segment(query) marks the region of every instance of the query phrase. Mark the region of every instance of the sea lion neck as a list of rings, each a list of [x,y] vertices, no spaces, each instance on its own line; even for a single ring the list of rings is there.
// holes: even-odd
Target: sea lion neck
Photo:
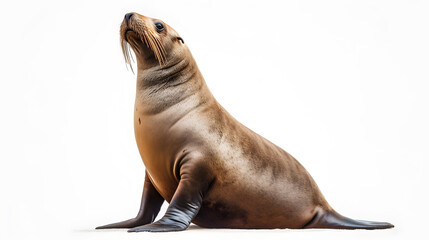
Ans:
[[[167,61],[165,65],[159,65],[144,69],[139,68],[137,77],[136,92],[136,105],[141,105],[141,109],[148,114],[156,114],[162,112],[171,107],[183,101],[193,98],[198,99],[194,104],[198,104],[200,98],[202,99],[200,95],[205,95],[206,97],[213,97],[209,91],[207,86],[193,58],[183,58],[175,60]],[[192,107],[193,103],[188,107]]]
[[[190,73],[194,74],[199,71],[194,61],[190,60],[186,58],[181,58],[183,59],[172,60],[163,65],[157,64],[152,65],[144,67],[139,66],[137,76],[137,86],[138,90],[144,90],[144,89],[159,85],[171,84],[175,84],[181,82],[189,81],[192,78],[186,73]]]

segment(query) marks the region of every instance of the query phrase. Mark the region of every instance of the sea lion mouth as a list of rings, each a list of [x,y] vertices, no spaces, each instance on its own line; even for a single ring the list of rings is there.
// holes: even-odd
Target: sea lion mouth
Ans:
[[[131,29],[127,29],[125,32],[125,35],[130,32],[135,32]]]
[[[127,38],[129,38],[128,34],[132,34],[136,36],[135,37],[139,38],[139,37],[137,33],[138,32],[136,32],[130,28],[127,28],[124,33],[123,35],[123,39],[128,42],[131,41]]]

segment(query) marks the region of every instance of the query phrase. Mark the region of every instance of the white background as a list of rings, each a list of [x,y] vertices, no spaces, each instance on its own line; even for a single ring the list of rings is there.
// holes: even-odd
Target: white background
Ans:
[[[427,1],[203,1],[65,1],[28,1],[1,2],[0,13],[0,67],[0,239],[7,239],[220,239],[243,238],[256,239],[427,239],[428,192],[429,100],[429,32],[429,6]],[[133,217],[137,213],[144,177],[144,169],[135,142],[133,128],[133,107],[136,76],[126,69],[119,45],[119,26],[125,13],[132,11],[162,19],[178,31],[190,48],[210,88],[220,103],[241,122],[283,148],[297,158],[313,176],[330,204],[339,212],[352,218],[385,221],[395,224],[395,229],[380,231],[293,230],[208,230],[194,226],[184,232],[159,234],[147,233],[128,233],[124,230],[95,231],[93,227]]]

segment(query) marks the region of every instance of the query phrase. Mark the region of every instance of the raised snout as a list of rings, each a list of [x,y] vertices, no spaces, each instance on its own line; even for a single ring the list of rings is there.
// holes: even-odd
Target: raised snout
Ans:
[[[129,20],[133,17],[134,13],[127,13],[126,15],[125,13],[124,19],[127,26],[129,25]]]

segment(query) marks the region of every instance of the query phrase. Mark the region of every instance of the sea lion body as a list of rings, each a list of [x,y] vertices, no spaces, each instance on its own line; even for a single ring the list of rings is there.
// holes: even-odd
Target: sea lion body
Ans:
[[[206,156],[205,163],[213,174],[214,178],[203,200],[202,207],[193,222],[204,227],[250,228],[298,228],[302,227],[311,220],[317,207],[329,208],[326,203],[312,178],[302,166],[288,153],[242,125],[224,110],[212,97],[205,84],[195,94],[157,114],[146,113],[144,102],[136,100],[135,125],[135,133],[139,150],[151,180],[162,196],[169,202],[174,194],[179,182],[178,178],[175,174],[184,154],[200,154]]]
[[[159,20],[150,18],[134,13],[126,15],[121,27],[121,34],[126,61],[130,61],[125,43],[129,43],[136,54],[138,70],[134,120],[135,135],[140,154],[146,167],[146,176],[140,211],[136,218],[122,222],[103,226],[98,228],[133,228],[129,231],[177,231],[186,229],[191,222],[203,227],[216,228],[357,228],[373,229],[394,227],[388,223],[360,221],[343,217],[332,209],[322,195],[316,183],[300,163],[285,151],[249,129],[237,121],[218,103],[209,90],[188,48],[181,37],[168,25]],[[164,199],[170,204],[165,215],[158,222],[153,222]]]

